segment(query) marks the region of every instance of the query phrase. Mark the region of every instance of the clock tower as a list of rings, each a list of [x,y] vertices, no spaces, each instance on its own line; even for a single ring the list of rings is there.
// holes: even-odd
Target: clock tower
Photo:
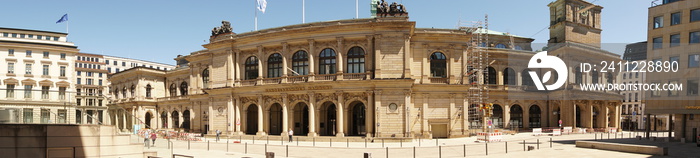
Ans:
[[[560,43],[576,43],[583,44],[600,48],[601,38],[601,18],[600,18],[602,7],[583,0],[557,0],[547,5],[550,9],[550,24],[549,28],[550,32],[550,38],[548,41],[549,45]]]

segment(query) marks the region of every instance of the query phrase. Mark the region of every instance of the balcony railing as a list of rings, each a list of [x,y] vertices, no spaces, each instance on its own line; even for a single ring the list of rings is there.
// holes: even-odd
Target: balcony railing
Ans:
[[[255,86],[257,83],[257,79],[252,79],[254,80],[248,80],[240,81],[240,85],[243,86]]]
[[[449,78],[429,78],[429,83],[443,84],[447,84],[449,82]]]
[[[263,84],[267,85],[268,84],[280,84],[282,80],[282,77],[278,77],[276,78],[267,78],[263,79]]]
[[[317,75],[316,78],[317,81],[332,81],[336,80],[336,74],[323,74],[321,75]]]
[[[364,80],[366,79],[368,75],[367,74],[369,73],[351,73],[347,74],[344,74],[344,80]]]
[[[307,82],[309,77],[309,75],[303,75],[299,76],[292,76],[288,77],[288,83],[298,83]]]

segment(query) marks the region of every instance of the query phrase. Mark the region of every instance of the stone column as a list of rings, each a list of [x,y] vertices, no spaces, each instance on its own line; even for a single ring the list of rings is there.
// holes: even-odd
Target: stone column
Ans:
[[[448,128],[448,135],[455,135],[456,133],[457,132],[452,130],[456,129],[455,126],[456,126],[454,122],[456,122],[457,117],[456,116],[458,113],[455,108],[455,100],[456,94],[452,93],[449,95],[450,100],[448,112],[448,121],[449,119]],[[453,121],[454,120],[456,121]]]
[[[308,94],[309,98],[309,131],[308,136],[315,137],[317,136],[316,127],[315,105],[316,100],[315,97],[315,93],[311,92]]]
[[[288,113],[289,113],[288,106],[288,96],[286,93],[282,93],[282,131],[281,136],[285,136],[287,133],[289,129],[288,124],[289,126],[289,122]]]
[[[405,101],[404,114],[404,137],[408,137],[412,136],[412,133],[410,127],[410,119],[412,114],[411,113],[411,109],[413,108],[413,104],[411,102],[411,94],[412,94],[411,90],[404,90],[404,103]]]
[[[372,137],[372,133],[374,133],[374,127],[376,126],[373,121],[374,119],[375,114],[374,109],[374,98],[373,91],[370,90],[365,92],[365,95],[367,95],[367,103],[365,113],[365,118],[366,136],[368,137]]]
[[[233,54],[232,50],[227,50],[226,56],[227,60],[226,65],[226,71],[227,77],[226,86],[224,86],[224,87],[233,85],[234,81],[234,76],[235,70],[234,72],[233,58]],[[212,74],[214,73],[209,73]],[[211,74],[210,76],[212,76]],[[230,128],[229,129],[230,131]]]
[[[404,44],[403,48],[404,58],[403,64],[404,68],[403,75],[404,78],[411,78],[411,65],[413,57],[412,59],[411,56],[411,35],[409,34],[404,34]],[[448,74],[452,74],[449,72],[451,69],[447,69],[448,73]],[[449,58],[448,60],[448,62],[449,60],[451,65],[451,61]]]
[[[523,128],[528,129],[530,128],[529,124],[530,120],[529,115],[530,111],[529,110],[529,106],[525,105],[521,105],[523,112],[522,118]],[[541,109],[540,111],[542,111]]]
[[[427,138],[430,137],[430,131],[428,121],[426,118],[426,112],[428,109],[428,101],[429,97],[427,93],[424,93],[423,96],[423,103],[420,116],[422,129],[422,136],[423,138]]]
[[[213,120],[216,116],[214,107],[213,102],[213,97],[209,97],[208,102],[208,106],[207,104],[208,110],[208,119],[203,123],[207,123],[204,125],[208,125],[209,129],[206,129],[207,134],[211,134],[214,133],[216,127],[214,127],[214,123],[215,124]]]
[[[241,80],[240,74],[241,76],[240,59],[240,51],[236,50],[235,52],[234,67],[234,78],[235,82],[241,81],[239,80]],[[237,83],[235,83],[233,84],[235,85]],[[236,106],[238,106],[237,104]]]
[[[511,113],[510,108],[511,110],[512,105],[504,105],[503,108],[503,128],[506,129],[510,128],[511,124],[510,126]]]
[[[257,100],[258,105],[256,106],[258,109],[258,132],[255,134],[260,136],[262,135],[266,135],[266,133],[263,129],[264,125],[263,118],[264,120],[263,115],[264,115],[262,105],[263,102],[262,95],[258,95],[258,102]]]
[[[128,124],[127,119],[126,109],[122,109],[121,112],[122,110],[121,116],[122,114],[122,131],[127,131],[128,128],[127,127]]]
[[[344,99],[343,92],[341,91],[336,91],[337,99],[336,111],[337,115],[336,120],[337,118],[336,125],[337,129],[336,136],[339,137],[344,137],[344,126],[345,122],[344,115],[344,107],[345,109],[344,103]]]
[[[309,39],[308,42],[309,45],[308,50],[308,55],[309,67],[309,71],[308,75],[310,75],[308,79],[308,82],[313,82],[315,78],[314,75],[315,75],[315,71],[317,67],[314,65],[316,65],[316,61],[314,57],[315,54],[318,54],[315,50],[314,48],[315,42],[313,39]],[[313,124],[310,125],[313,126]],[[310,113],[311,115],[311,112]]]
[[[429,78],[432,77],[430,73],[430,67],[429,60],[430,56],[421,58],[420,57],[422,66],[422,70],[420,83],[430,83]],[[428,53],[432,53],[431,50],[427,50],[427,49],[428,49],[429,45],[425,43],[423,43],[421,47],[429,52],[425,52]]]
[[[382,35],[378,34],[375,34],[374,37],[375,42],[374,47],[374,69],[375,73],[374,71],[375,78],[382,78],[381,71],[381,54],[382,45],[380,44],[381,42]],[[378,98],[377,100],[379,100]]]
[[[608,117],[612,117],[608,108],[607,105],[603,105],[602,107],[603,107],[602,113],[604,117],[600,118],[603,119],[603,125],[602,127],[607,129],[609,126],[609,122]],[[600,117],[600,114],[599,115]]]
[[[346,50],[344,47],[344,41],[343,37],[336,37],[337,45],[338,46],[337,49],[338,49],[336,54],[337,75],[338,73],[336,80],[343,80],[344,66],[344,57],[343,55],[348,51],[344,51]]]
[[[233,97],[234,96],[230,95],[227,101],[227,134],[231,134],[232,131],[233,133],[235,126],[235,117],[234,119],[235,113],[233,99]]]
[[[238,96],[234,96],[234,101],[235,99],[234,106],[234,116],[235,120],[234,123],[235,125],[234,130],[237,135],[243,135],[243,133],[241,130],[241,113],[240,108],[241,110],[241,104],[240,97]]]
[[[262,55],[264,54],[263,49],[264,49],[260,44],[258,47],[257,45],[258,51],[257,55],[258,63],[258,75],[257,80],[258,78],[258,84],[260,84],[262,83],[261,79],[263,79],[264,73],[263,69],[264,69],[263,59]],[[260,112],[262,112],[261,110]],[[259,127],[261,127],[260,125]]]
[[[282,58],[282,72],[281,77],[283,77],[281,83],[287,83],[287,78],[289,70],[287,58],[286,54],[289,54],[288,45],[286,42],[282,42],[282,51],[281,53],[283,57]],[[288,129],[283,129],[283,131],[286,131]]]
[[[376,125],[377,126],[374,131],[375,131],[375,137],[381,137],[381,119],[380,115],[381,111],[380,109],[382,106],[381,100],[382,90],[375,90],[374,107],[374,122],[375,120],[374,125]]]
[[[462,99],[463,105],[461,113],[462,113],[462,135],[464,135],[469,131],[467,131],[469,127],[469,110],[470,106],[469,98],[468,94],[464,94],[463,96],[462,94]]]

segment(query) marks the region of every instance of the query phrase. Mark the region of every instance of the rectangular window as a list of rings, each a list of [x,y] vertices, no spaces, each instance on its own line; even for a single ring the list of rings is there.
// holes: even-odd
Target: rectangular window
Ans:
[[[75,83],[80,84],[81,84],[81,78],[77,78],[77,82]]]
[[[110,73],[112,72],[111,69],[111,68],[108,67],[107,69],[109,74]]]
[[[75,116],[76,120],[76,124],[82,124],[82,114],[80,110],[76,110]]]
[[[99,79],[98,81],[98,85],[102,86],[102,79]]]
[[[32,85],[25,85],[24,92],[24,98],[32,98],[32,92],[31,94],[32,89]]]
[[[24,108],[26,109],[23,109],[23,117],[24,123],[33,123],[33,109],[28,108]]]
[[[43,52],[43,56],[44,58],[48,58],[50,53],[48,51],[44,51],[46,52]]]
[[[32,64],[26,64],[25,67],[25,74],[32,74]]]
[[[659,17],[654,17],[654,24],[653,28],[655,29],[658,28],[662,28],[663,26],[663,16],[657,16]]]
[[[27,50],[26,52],[26,56],[31,56],[32,55],[32,51],[31,50]]]
[[[66,58],[66,54],[65,53],[61,53],[60,56],[61,59],[65,59]]]
[[[45,40],[50,40],[51,37],[49,36],[45,36]]]
[[[81,71],[77,71],[76,73],[78,73],[75,75],[80,76],[81,76]]]
[[[682,16],[681,12],[676,12],[678,13],[672,13],[671,16],[671,25],[674,25],[681,24],[681,14]]]
[[[60,66],[60,77],[65,77],[66,75],[66,67],[64,66]]]
[[[87,72],[87,76],[91,77],[92,75],[93,77],[93,72]]]
[[[15,85],[11,84],[7,84],[9,85],[6,85],[6,89],[7,89],[6,93],[6,97],[9,98],[14,98],[14,93]]]
[[[687,82],[688,86],[687,89],[688,89],[687,91],[687,95],[691,96],[691,95],[695,96],[693,95],[698,95],[698,91],[699,87],[698,80],[688,80]]]
[[[59,99],[61,100],[65,99],[66,87],[59,87]]]
[[[42,99],[49,99],[49,86],[42,86]]]
[[[117,65],[117,61],[113,61],[113,65]]]
[[[678,91],[673,90],[669,90],[671,91],[668,91],[668,95],[671,96],[678,96]],[[669,81],[669,84],[673,85],[677,85],[678,83],[678,81]]]
[[[103,100],[99,99],[101,100],[98,100],[98,102],[97,106],[102,106]]]
[[[59,109],[57,113],[58,117],[57,115],[58,119],[58,123],[63,123],[65,124],[66,122],[67,110],[63,109]]]
[[[42,35],[37,35],[37,39],[41,40],[43,37]]]
[[[49,74],[49,65],[43,65],[43,71],[42,75],[44,75],[48,76]]]
[[[679,46],[681,41],[680,38],[680,34],[674,34],[676,35],[671,35],[670,38],[670,45],[671,47],[675,46]]]
[[[659,49],[663,47],[663,38],[661,37],[657,37],[659,38],[653,38],[653,49]]]
[[[54,42],[55,41],[58,41],[59,39],[59,37],[53,37]]]
[[[14,67],[15,63],[8,63],[8,73],[10,74],[14,74]]]
[[[690,22],[699,21],[700,21],[700,9],[694,9],[696,10],[691,10],[690,13]]]
[[[29,38],[34,38],[34,35],[33,34],[29,34],[28,37]]]
[[[688,67],[691,68],[695,68],[700,66],[700,55],[694,54],[696,55],[689,55],[688,60]]]
[[[121,72],[120,71],[120,69],[118,68],[116,68],[115,73]]]
[[[696,32],[693,32],[689,33],[689,43],[700,43],[700,31]]]
[[[78,95],[82,95],[81,90],[82,89],[76,89],[76,94]]]
[[[92,85],[92,83],[93,79],[86,79],[86,84],[88,85]]]
[[[11,34],[13,38],[16,38],[17,36],[17,34],[15,33],[13,33]]]
[[[98,73],[98,77],[102,77],[103,76],[102,73]]]
[[[9,49],[8,51],[8,55],[11,56],[15,55],[14,54],[14,49]]]
[[[126,66],[126,62],[122,62],[122,66]]]
[[[25,34],[20,34],[20,38],[25,38]]]
[[[111,62],[109,60],[105,60],[105,64],[109,64]]]
[[[7,33],[3,33],[3,37],[8,37],[10,35]]]
[[[76,104],[77,106],[81,106],[81,99],[76,99]]]

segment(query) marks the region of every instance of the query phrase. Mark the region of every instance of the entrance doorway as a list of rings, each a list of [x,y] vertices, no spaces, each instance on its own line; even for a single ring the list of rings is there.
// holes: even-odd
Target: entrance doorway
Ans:
[[[250,134],[254,135],[257,133],[258,127],[258,110],[257,105],[253,104],[252,104],[248,106],[246,114],[246,134]]]
[[[351,109],[350,113],[352,114],[351,123],[348,130],[351,131],[347,134],[350,136],[362,136],[366,135],[366,125],[365,118],[366,110],[365,105],[361,102],[355,102],[350,104],[352,108]]]
[[[309,131],[309,109],[306,103],[300,102],[295,105],[293,111],[294,111],[293,118],[294,126],[293,124],[294,135],[308,135]]]
[[[282,108],[280,104],[275,103],[275,104],[272,105],[269,110],[269,134],[272,135],[280,135],[283,129],[282,128]]]
[[[319,112],[323,115],[320,117],[321,122],[320,123],[320,135],[323,136],[335,136],[336,132],[336,107],[334,103],[330,102],[327,102],[323,104],[321,112]]]

